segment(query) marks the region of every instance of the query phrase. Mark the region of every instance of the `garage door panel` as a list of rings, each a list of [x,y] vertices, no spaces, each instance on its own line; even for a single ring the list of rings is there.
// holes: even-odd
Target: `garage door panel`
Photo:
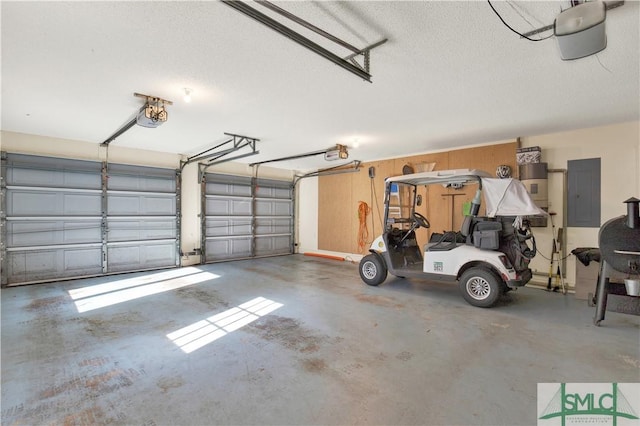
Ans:
[[[166,195],[132,194],[117,193],[119,194],[108,194],[108,215],[176,215],[176,202],[175,195],[170,194]]]
[[[101,240],[101,234],[100,230],[101,222],[99,219],[91,220],[75,220],[71,219],[59,220],[42,220],[32,219],[30,220],[21,220],[17,221],[11,220],[7,222],[7,245],[10,247],[20,247],[50,245],[88,243],[99,243]]]
[[[62,240],[54,244],[58,244],[95,243],[100,241],[101,235],[101,222],[96,220],[96,221],[62,221],[59,226],[64,229],[62,232],[55,233],[60,236]]]
[[[139,219],[133,218],[124,219],[118,218],[108,218],[107,224],[108,237],[108,241],[112,242],[133,241],[138,241],[160,239],[175,239],[177,234],[175,218],[143,218]]]
[[[67,188],[100,189],[101,183],[101,176],[95,173],[60,171],[26,169],[10,169],[7,173],[7,180],[11,185],[22,186]]]
[[[25,274],[28,272],[35,275],[39,275],[57,271],[57,263],[58,256],[62,254],[62,251],[52,250],[47,250],[43,251],[9,252],[12,259],[11,265],[13,265],[15,272]]]
[[[246,177],[235,176],[215,174],[208,174],[205,187],[206,194],[215,195],[234,196],[251,197],[251,179]]]
[[[6,212],[7,216],[72,216],[101,215],[101,195],[98,193],[81,193],[60,191],[58,192],[10,188],[7,194],[6,201],[7,205]]]
[[[256,235],[273,234],[286,234],[291,232],[292,228],[292,222],[293,222],[291,218],[257,218],[256,221]]]
[[[156,214],[161,215],[166,215],[167,213],[176,214],[176,201],[175,196],[145,196],[144,199],[144,208],[140,214],[147,214],[152,215]]]
[[[234,217],[220,218],[211,218],[207,217],[206,222],[206,232],[207,236],[217,237],[222,236],[245,235],[251,235],[251,218],[247,217],[233,218]]]
[[[256,189],[256,197],[263,198],[270,198],[291,199],[291,191],[289,187],[274,187],[264,186],[268,184],[266,183],[258,183],[258,187]]]
[[[89,194],[66,193],[63,197],[63,206],[61,214],[66,215],[87,215],[100,214],[101,208],[101,196],[95,193]]]
[[[108,245],[107,252],[108,256],[109,268],[111,272],[118,272],[149,269],[171,265],[175,265],[176,259],[176,252],[175,241],[167,241],[154,243],[136,244]]]
[[[62,210],[61,205],[62,205],[59,194],[49,192],[22,190],[17,189],[9,191],[6,198],[7,206],[7,216],[13,216],[54,215],[59,214]],[[43,206],[46,209],[43,211]]]
[[[110,163],[108,166],[108,172],[109,178],[121,178],[126,180],[120,181],[127,187],[124,189],[129,189],[152,182],[156,180],[174,180],[176,175],[174,169],[166,168],[161,168],[149,166],[131,165],[116,163]],[[173,193],[173,190],[168,191]]]
[[[139,197],[134,196],[120,195],[116,195],[110,194],[107,196],[108,200],[108,207],[107,211],[108,215],[136,215],[141,209],[140,205],[141,201]]]
[[[235,185],[231,184],[213,183],[206,183],[207,194],[213,195],[228,196],[251,197],[251,188],[249,184]]]
[[[290,253],[290,238],[287,234],[287,236],[260,236],[256,238],[256,255],[261,256],[275,254],[286,254]]]
[[[101,255],[101,248],[94,248],[92,249],[66,249],[60,250],[63,254],[65,268],[65,272],[75,272],[84,273],[87,269],[91,269],[100,272],[102,266]]]
[[[26,186],[40,186],[60,188],[70,188],[101,189],[101,164],[98,162],[29,155],[17,154],[7,154],[7,185]]]
[[[72,172],[81,172],[100,173],[102,167],[100,162],[88,160],[83,160],[26,154],[7,153],[7,166],[13,168],[25,168],[31,170],[50,170],[63,172],[67,171]]]
[[[265,200],[258,199],[256,202],[256,216],[292,216],[292,205],[291,201],[287,200]]]
[[[227,199],[216,197],[207,197],[206,202],[206,212],[207,216],[251,216],[252,208],[250,199],[241,199],[233,198]]]
[[[242,258],[251,257],[252,252],[251,249],[251,237],[246,237],[244,238],[214,239],[207,239],[206,246],[207,260],[222,260]]]
[[[127,176],[117,175],[110,173],[108,183],[108,190],[124,190],[148,192],[156,192],[175,193],[176,187],[176,182],[174,177],[167,178],[163,179],[163,178],[139,176]]]
[[[211,191],[208,193],[219,195],[240,196],[251,197],[251,187],[248,185],[243,185],[217,184],[212,184],[207,186]]]
[[[7,265],[7,283],[18,283],[65,278],[76,276],[94,275],[102,273],[101,256],[101,250],[99,246],[92,248],[65,248],[25,251],[9,251]]]

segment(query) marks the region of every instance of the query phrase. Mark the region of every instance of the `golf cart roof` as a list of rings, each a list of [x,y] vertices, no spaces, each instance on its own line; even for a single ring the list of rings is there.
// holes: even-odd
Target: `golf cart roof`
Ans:
[[[489,173],[475,169],[451,169],[453,170],[448,170],[425,172],[396,176],[387,178],[386,181],[388,183],[392,182],[403,183],[414,185],[445,184],[479,182],[481,178],[487,178],[492,176]]]

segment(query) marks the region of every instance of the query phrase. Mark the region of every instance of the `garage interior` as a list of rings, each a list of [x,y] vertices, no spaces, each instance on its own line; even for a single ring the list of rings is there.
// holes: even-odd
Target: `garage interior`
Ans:
[[[275,2],[259,1],[188,2],[1,2],[2,68],[0,235],[1,325],[1,424],[173,424],[506,424],[560,424],[551,395],[541,394],[539,384],[619,383],[619,424],[632,424],[640,415],[640,297],[632,294],[636,264],[599,269],[636,255],[604,248],[610,221],[640,222],[628,207],[640,194],[640,5],[637,1]],[[531,218],[538,254],[529,262],[533,277],[527,285],[502,295],[495,306],[485,309],[467,305],[455,283],[390,276],[379,286],[366,286],[359,274],[359,263],[385,228],[385,179],[391,176],[469,168],[521,178],[536,204],[552,215]],[[474,193],[465,187],[419,188],[423,203],[416,208],[432,225],[415,231],[422,248],[437,233],[460,230]],[[637,229],[629,225],[621,238],[638,247]]]

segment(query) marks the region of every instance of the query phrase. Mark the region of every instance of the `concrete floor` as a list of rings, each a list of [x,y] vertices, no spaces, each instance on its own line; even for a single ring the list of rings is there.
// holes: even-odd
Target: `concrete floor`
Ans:
[[[640,382],[639,317],[608,312],[600,328],[592,325],[593,308],[571,296],[526,287],[503,297],[497,308],[477,309],[464,302],[455,285],[391,278],[377,289],[362,284],[354,264],[297,255],[264,259],[2,289],[2,400],[2,424],[65,424],[204,425],[237,424],[535,424],[537,416],[537,382]],[[237,329],[220,317],[240,313],[248,323]],[[244,304],[257,297],[265,298],[262,312]]]

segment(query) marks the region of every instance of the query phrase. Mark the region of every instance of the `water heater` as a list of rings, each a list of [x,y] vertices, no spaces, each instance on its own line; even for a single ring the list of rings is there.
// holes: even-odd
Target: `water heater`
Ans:
[[[549,202],[548,199],[548,172],[547,163],[528,163],[519,165],[519,176],[520,180],[524,185],[531,196],[536,205],[546,211],[548,211]],[[531,226],[546,226],[546,216],[539,221],[531,221]]]

